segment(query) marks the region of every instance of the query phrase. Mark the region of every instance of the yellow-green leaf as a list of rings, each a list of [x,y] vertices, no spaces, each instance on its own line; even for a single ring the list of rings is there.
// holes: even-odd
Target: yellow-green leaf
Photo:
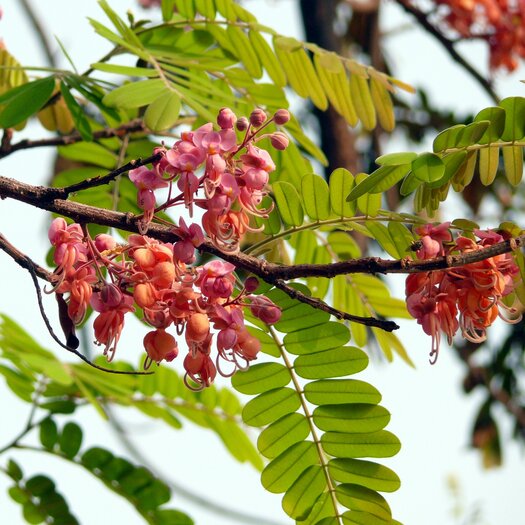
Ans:
[[[153,131],[158,132],[172,128],[174,126],[178,119],[181,107],[180,95],[173,91],[169,91],[162,94],[153,101],[148,107],[144,115],[144,121],[147,127]]]

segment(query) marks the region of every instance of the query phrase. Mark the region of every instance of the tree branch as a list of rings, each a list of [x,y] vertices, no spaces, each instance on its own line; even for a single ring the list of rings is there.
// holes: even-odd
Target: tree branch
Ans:
[[[10,140],[2,140],[0,147],[0,158],[3,158],[19,150],[31,149],[39,147],[60,146],[73,144],[83,140],[79,132],[76,131],[71,134],[42,139],[34,140],[25,139],[11,145]],[[128,133],[139,132],[149,132],[141,119],[135,119],[116,128],[106,128],[93,133],[94,140],[116,137],[122,137]]]
[[[29,0],[21,0],[22,7],[40,41],[46,57],[49,66],[56,67],[56,62],[54,54],[51,48],[51,45],[47,34],[39,18],[35,12]]]
[[[471,75],[494,102],[497,104],[499,103],[499,97],[492,87],[491,83],[484,77],[465,59],[455,50],[453,42],[442,34],[434,25],[429,22],[426,14],[411,4],[410,0],[395,0],[397,4],[401,6],[405,11],[415,17],[420,26],[430,34],[442,45],[453,60],[457,63]]]
[[[359,273],[377,274],[427,272],[462,266],[513,251],[525,245],[525,234],[475,251],[426,260],[413,260],[406,258],[398,260],[392,260],[370,257],[325,264],[279,265],[243,253],[231,254],[222,252],[207,240],[197,248],[202,252],[209,253],[233,264],[237,267],[255,275],[264,281],[279,288],[293,298],[329,313],[340,319],[345,319],[390,331],[398,327],[395,323],[370,317],[353,316],[330,307],[318,299],[309,297],[286,285],[284,281],[309,277],[321,277],[330,278],[340,275]],[[140,216],[102,209],[66,200],[57,196],[68,195],[71,191],[106,183],[119,174],[130,168],[126,165],[103,177],[93,179],[65,188],[52,188],[31,185],[12,179],[0,176],[0,198],[11,198],[39,208],[66,216],[82,224],[92,223],[111,227],[131,232],[140,233]],[[164,242],[176,243],[180,238],[169,225],[151,224],[148,231],[148,235]],[[139,161],[134,161],[133,166],[146,164],[152,157]]]

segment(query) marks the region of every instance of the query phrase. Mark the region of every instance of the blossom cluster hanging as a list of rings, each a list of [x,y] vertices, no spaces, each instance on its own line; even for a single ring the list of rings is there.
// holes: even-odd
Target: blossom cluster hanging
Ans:
[[[518,280],[519,269],[514,260],[513,255],[508,253],[458,267],[437,271],[409,274],[406,283],[407,308],[410,314],[422,325],[424,332],[432,337],[430,360],[432,364],[437,360],[442,331],[446,336],[450,345],[454,336],[459,328],[463,337],[474,343],[480,343],[486,340],[486,329],[499,317],[510,323],[517,322],[522,318],[514,307],[507,305],[504,301],[514,290]],[[463,254],[485,248],[505,240],[504,234],[488,231],[474,230],[475,237],[459,236],[454,240],[450,231],[450,222],[436,226],[428,225],[417,228],[415,232],[420,235],[419,248],[416,253],[418,258],[423,260],[456,254]]]
[[[445,24],[462,38],[469,39],[476,38],[485,40],[488,44],[490,49],[489,65],[492,70],[501,68],[513,72],[518,66],[518,59],[525,59],[525,4],[521,1],[495,0],[434,0],[438,7],[434,16],[440,22]]]
[[[256,278],[250,276],[236,293],[235,265],[219,260],[213,260],[201,266],[194,266],[195,250],[207,239],[224,252],[236,252],[245,232],[251,229],[250,216],[266,217],[269,211],[258,208],[266,194],[269,175],[275,166],[268,152],[255,146],[256,141],[266,137],[277,150],[286,148],[288,139],[283,132],[261,133],[272,122],[281,126],[290,119],[287,110],[279,110],[269,119],[260,108],[253,111],[249,119],[236,117],[230,109],[224,107],[218,114],[218,132],[210,122],[192,132],[185,132],[172,148],[157,148],[160,158],[151,169],[140,167],[129,172],[129,177],[138,189],[138,204],[144,212],[140,224],[142,235],[132,234],[123,245],[105,233],[91,239],[86,228],[57,217],[49,228],[49,238],[54,248],[54,260],[57,265],[53,290],[58,294],[67,294],[67,314],[75,326],[82,322],[90,305],[98,314],[94,322],[95,338],[110,361],[113,357],[124,326],[124,316],[140,307],[145,322],[154,329],[144,336],[145,369],[153,362],[172,361],[178,354],[177,336],[184,336],[189,352],[184,358],[185,382],[193,390],[211,385],[218,371],[222,376],[230,376],[256,358],[261,346],[259,340],[250,335],[245,325],[243,309],[248,307],[254,316],[270,325],[280,320],[281,311],[269,298],[253,294],[259,284]],[[180,240],[172,244],[149,238],[145,234],[156,213],[183,204],[192,216],[194,205],[205,210],[200,223],[187,225],[182,216],[173,230]],[[168,196],[165,203],[157,207],[154,190],[168,187]],[[214,337],[217,356],[211,356]],[[235,127],[244,137],[238,142]]]

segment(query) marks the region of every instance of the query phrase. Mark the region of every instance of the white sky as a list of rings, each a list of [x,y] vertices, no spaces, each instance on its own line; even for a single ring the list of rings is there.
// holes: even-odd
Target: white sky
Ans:
[[[399,333],[417,367],[414,371],[398,360],[392,364],[374,363],[359,377],[374,384],[383,394],[383,405],[392,412],[392,421],[388,428],[399,436],[403,444],[401,452],[387,463],[401,476],[402,486],[398,492],[387,496],[395,517],[406,525],[440,525],[454,522],[451,511],[454,504],[446,485],[447,475],[457,476],[463,495],[462,502],[467,510],[481,509],[482,523],[494,525],[516,523],[517,516],[523,516],[524,466],[522,453],[514,443],[508,443],[511,430],[506,418],[500,418],[505,455],[505,467],[490,472],[482,471],[479,454],[469,448],[468,434],[480,402],[479,394],[466,397],[461,392],[462,369],[453,354],[443,347],[436,367],[429,366],[427,358],[430,342],[414,323],[404,322]],[[286,523],[290,522],[280,508],[280,496],[266,493],[259,484],[259,474],[247,465],[240,465],[230,458],[214,435],[186,424],[182,431],[174,431],[123,411],[120,417],[145,455],[165,474],[190,489],[220,503]],[[415,28],[388,40],[388,52],[395,64],[397,76],[404,81],[425,87],[446,106],[452,102],[459,110],[475,112],[491,103],[475,84],[456,66],[448,62],[443,51]],[[127,502],[111,494],[96,480],[82,470],[41,454],[20,452],[13,455],[28,473],[49,472],[83,524],[124,523],[132,525],[144,522]],[[85,17],[105,18],[95,1],[47,0],[35,3],[44,25],[61,39],[80,70],[104,54],[108,46],[94,34]],[[13,264],[5,254],[0,253],[1,282],[0,309],[28,328],[44,346],[55,348],[39,317],[33,288],[26,272]],[[48,248],[43,214],[35,209],[8,200],[0,202],[0,231],[36,261],[43,261]],[[42,65],[44,58],[16,0],[4,0],[0,32],[8,48],[23,65]],[[34,150],[31,154],[20,152],[1,161],[0,174],[36,184],[46,184],[53,151]],[[287,35],[300,35],[296,0],[251,0],[246,6],[256,13],[260,21]],[[0,447],[12,438],[25,422],[27,407],[8,394],[0,380],[4,411],[0,432]],[[116,453],[125,454],[113,434],[94,412],[88,409],[81,412],[86,444],[106,446]],[[198,525],[234,523],[229,519],[214,516],[175,495],[170,506],[189,512]],[[1,523],[14,524],[22,522],[20,508],[6,496],[6,478],[0,477]],[[143,338],[143,330],[138,325],[127,329],[120,348],[120,357],[135,361],[138,340]],[[385,27],[392,28],[408,22],[393,4],[387,4],[383,17]],[[498,84],[500,94],[507,96],[523,93],[518,74]],[[480,68],[487,62],[482,47],[464,45],[464,49]],[[137,11],[133,1],[111,0],[111,4],[122,16],[130,6]],[[26,132],[40,138],[45,132],[33,125]],[[398,295],[402,293],[403,284],[400,276],[395,283]],[[389,150],[399,149],[399,145],[387,144]]]

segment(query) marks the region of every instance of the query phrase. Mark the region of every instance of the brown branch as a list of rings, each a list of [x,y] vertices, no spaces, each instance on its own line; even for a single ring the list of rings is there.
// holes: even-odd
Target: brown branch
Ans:
[[[457,63],[471,75],[494,102],[497,104],[499,103],[499,97],[492,87],[491,83],[485,78],[465,59],[455,50],[453,41],[444,36],[434,25],[429,22],[426,14],[410,3],[410,0],[395,0],[406,12],[414,16],[421,27],[434,37],[442,45],[453,60]]]
[[[3,158],[19,150],[31,149],[39,147],[60,146],[73,144],[83,140],[79,132],[76,131],[71,134],[36,140],[25,139],[13,144],[8,141],[3,140],[0,146],[0,158]],[[147,132],[148,130],[141,119],[135,119],[116,128],[106,128],[93,133],[94,140],[116,137],[122,137],[128,133],[139,132]]]
[[[132,214],[125,214],[61,199],[56,197],[58,189],[39,186],[34,186],[4,177],[0,177],[0,198],[12,198],[29,204],[39,208],[66,216],[80,223],[93,223],[133,232],[139,233],[140,217]],[[200,251],[206,252],[221,258],[259,277],[268,283],[276,285],[280,277],[275,273],[282,268],[287,268],[244,254],[225,254],[208,241],[199,246]],[[287,294],[294,293],[293,298],[329,312],[341,319],[351,316],[353,321],[383,328],[390,331],[397,327],[394,323],[373,318],[363,318],[344,313],[330,307],[322,302],[297,293],[288,291],[289,287],[280,285]],[[149,235],[162,241],[174,243],[180,239],[170,226],[155,224],[151,224],[148,231]]]
[[[377,326],[390,331],[397,327],[393,322],[372,318],[364,318],[341,312],[316,299],[301,294],[283,283],[289,280],[310,277],[321,277],[330,278],[340,275],[356,273],[382,274],[393,273],[410,273],[427,272],[462,266],[481,261],[495,256],[513,251],[525,245],[525,234],[472,252],[426,260],[412,260],[408,259],[392,260],[371,257],[326,264],[278,265],[243,253],[232,254],[222,252],[209,241],[202,243],[199,250],[219,257],[281,289],[291,297],[310,305],[328,312],[340,319],[346,319],[372,326]],[[92,223],[111,227],[131,232],[140,233],[140,216],[107,210],[57,198],[63,192],[68,195],[72,188],[51,188],[30,185],[10,178],[0,177],[0,198],[12,198],[45,210],[63,215],[83,224]],[[165,242],[175,242],[181,240],[170,225],[150,224],[148,232],[150,236]],[[101,184],[122,171],[116,170],[107,176],[94,179],[89,184]]]
[[[56,62],[46,30],[41,22],[41,18],[36,14],[29,0],[21,0],[21,5],[33,28],[35,33],[39,39],[47,59],[48,65],[52,67],[56,67]]]
[[[408,274],[433,271],[462,266],[487,259],[501,254],[508,253],[525,246],[525,234],[472,252],[424,260],[411,260],[407,258],[396,260],[370,257],[325,264],[279,265],[242,253],[233,254],[224,253],[207,240],[200,246],[198,250],[214,255],[256,275],[272,285],[278,280],[287,280],[310,277],[323,277],[330,278],[340,275],[359,273],[379,274],[396,273]],[[0,176],[0,198],[11,198],[70,218],[80,223],[93,223],[132,232],[139,233],[139,224],[141,217],[132,214],[112,211],[58,198],[57,194],[65,189],[31,185],[13,179]],[[175,242],[181,239],[173,231],[172,227],[160,224],[150,224],[148,235],[165,242]]]
[[[69,195],[76,192],[110,183],[118,176],[131,170],[150,163],[155,162],[161,159],[162,155],[158,153],[150,156],[144,159],[135,159],[104,175],[86,179],[80,182],[65,187],[57,188],[52,188],[55,198],[63,199],[67,199]]]

